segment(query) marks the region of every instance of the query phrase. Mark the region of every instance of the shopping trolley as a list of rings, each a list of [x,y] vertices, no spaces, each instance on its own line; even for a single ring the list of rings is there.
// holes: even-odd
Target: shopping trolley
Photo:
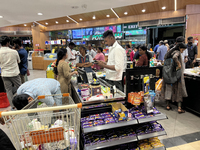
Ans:
[[[72,98],[67,94],[56,94],[58,95],[40,96],[31,102],[21,110],[15,111],[6,112],[2,112],[1,115],[10,131],[10,136],[14,146],[18,150],[60,150],[79,150],[80,126],[80,119],[82,104],[75,104]],[[53,98],[61,98],[63,104],[69,104],[67,105],[57,106],[51,107],[47,107],[44,103],[40,102],[44,99]]]

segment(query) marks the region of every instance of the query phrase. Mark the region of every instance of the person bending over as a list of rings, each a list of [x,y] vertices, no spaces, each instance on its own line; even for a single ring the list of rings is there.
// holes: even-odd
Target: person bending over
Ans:
[[[17,95],[15,97],[14,95],[13,102],[12,100],[14,106],[19,110],[26,106],[29,102],[35,99],[39,96],[44,95],[50,95],[59,94],[61,95],[53,96],[48,96],[48,98],[43,99],[39,100],[44,103],[46,103],[46,105],[50,107],[54,105],[60,106],[61,104],[62,106],[62,97],[60,87],[60,83],[57,81],[53,79],[43,78],[39,78],[37,79],[36,79],[26,82],[19,87],[17,91]]]

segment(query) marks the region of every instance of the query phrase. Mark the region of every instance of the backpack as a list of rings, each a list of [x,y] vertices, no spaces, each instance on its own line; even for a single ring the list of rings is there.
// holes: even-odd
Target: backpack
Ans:
[[[169,58],[165,60],[163,68],[163,79],[166,84],[173,84],[178,81],[181,77],[182,73],[182,70],[181,69],[177,70],[176,69],[177,65],[175,61],[174,62],[173,58]]]

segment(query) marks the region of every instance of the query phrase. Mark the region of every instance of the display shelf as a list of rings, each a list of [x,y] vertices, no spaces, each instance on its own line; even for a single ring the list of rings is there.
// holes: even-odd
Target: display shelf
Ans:
[[[161,113],[162,114],[157,114],[153,117],[148,118],[138,119],[138,123],[141,124],[139,123],[144,123],[148,122],[161,120],[168,119],[168,118],[165,114]]]
[[[159,131],[161,132],[156,132],[142,135],[138,135],[137,138],[138,136],[138,140],[142,140],[154,137],[163,136],[161,135],[166,135],[166,132],[164,131]]]
[[[113,141],[109,142],[111,141],[107,142],[98,144],[90,146],[85,147],[85,150],[95,150],[105,148],[114,146],[123,144],[133,142],[138,141],[137,138],[138,137],[129,137],[125,138]]]
[[[98,126],[87,128],[83,129],[83,133],[88,133],[97,131],[110,129],[115,128],[126,126],[138,124],[138,121],[137,120],[133,120],[131,121],[127,121],[115,123],[109,124]]]
[[[152,149],[153,150],[165,150],[167,149],[163,146],[164,147],[160,147]]]

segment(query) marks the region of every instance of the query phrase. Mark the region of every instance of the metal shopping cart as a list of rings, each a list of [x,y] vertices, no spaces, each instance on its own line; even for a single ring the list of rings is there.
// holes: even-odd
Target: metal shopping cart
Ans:
[[[2,112],[1,115],[10,131],[11,140],[17,150],[75,150],[79,150],[80,125],[80,119],[82,104],[75,104],[72,98],[67,94],[57,94],[59,95],[40,96],[25,107],[21,110],[18,111]],[[58,106],[52,107],[48,107],[43,103],[40,102],[44,99],[53,98],[61,98],[63,104],[69,104],[67,105]]]

